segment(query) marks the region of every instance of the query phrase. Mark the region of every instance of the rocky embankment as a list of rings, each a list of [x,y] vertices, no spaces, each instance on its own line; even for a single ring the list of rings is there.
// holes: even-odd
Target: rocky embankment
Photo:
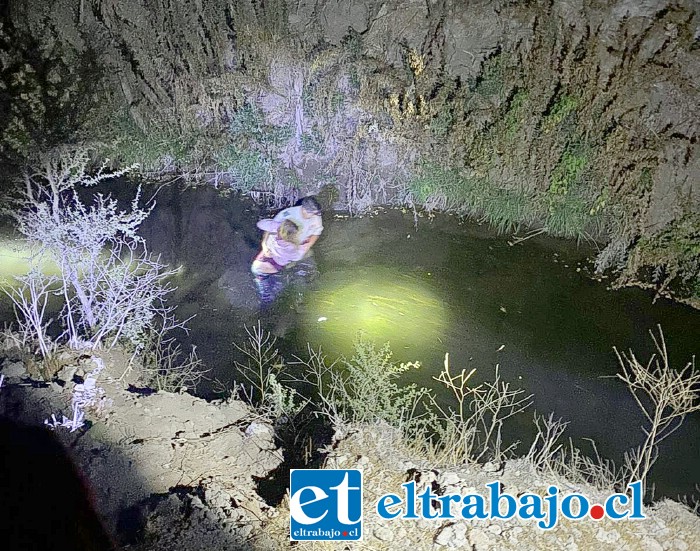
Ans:
[[[266,548],[265,542],[250,543],[264,537],[261,528],[275,512],[257,495],[255,477],[264,477],[282,462],[282,454],[275,444],[271,428],[258,420],[244,403],[237,401],[210,403],[187,394],[152,393],[134,386],[134,377],[123,369],[128,358],[112,353],[100,355],[106,365],[97,383],[104,391],[99,412],[86,410],[86,425],[74,432],[60,426],[55,434],[69,450],[92,493],[94,505],[108,530],[127,549],[224,549]],[[5,358],[0,374],[6,375],[0,393],[0,415],[22,423],[41,426],[53,413],[59,419],[64,414],[70,417],[72,389],[95,368],[93,356],[86,354],[70,360],[49,385],[37,385],[18,358]]]
[[[269,507],[256,492],[256,477],[265,477],[282,463],[282,454],[275,444],[271,427],[260,420],[249,407],[238,401],[210,403],[187,394],[151,393],[135,387],[132,373],[124,373],[125,357],[112,353],[99,355],[105,365],[97,385],[104,390],[100,411],[86,411],[87,424],[74,432],[59,427],[55,433],[69,451],[91,490],[96,510],[123,550],[289,549],[289,513],[286,499],[278,508]],[[565,492],[580,492],[595,500],[603,500],[608,494],[536,471],[531,463],[521,459],[505,463],[439,468],[412,454],[397,431],[385,426],[352,428],[327,451],[326,468],[359,468],[363,470],[365,508],[363,549],[517,549],[593,549],[694,550],[700,535],[700,518],[678,502],[664,501],[644,510],[646,521],[585,520],[560,522],[553,530],[542,530],[531,521],[513,520],[503,521],[405,520],[383,521],[373,511],[378,497],[386,493],[401,493],[401,484],[414,479],[418,492],[429,486],[436,495],[479,493],[486,496],[485,485],[499,479],[505,492],[517,495],[526,492],[545,494],[554,482]],[[94,368],[96,356],[86,354],[70,358],[51,384],[38,384],[19,358],[10,356],[2,362],[3,385],[0,391],[0,414],[20,422],[39,426],[54,413],[69,412],[73,390]],[[305,549],[348,549],[347,543],[300,543]]]
[[[464,549],[475,551],[500,550],[645,550],[691,550],[696,548],[700,530],[700,518],[679,502],[666,500],[643,509],[647,519],[639,521],[586,520],[561,522],[552,530],[542,530],[531,520],[398,520],[381,520],[373,509],[379,497],[388,492],[403,496],[402,484],[411,480],[416,481],[416,496],[429,486],[436,495],[477,493],[488,496],[487,484],[500,480],[502,491],[517,496],[527,492],[546,495],[548,487],[555,483],[561,489],[562,495],[575,492],[584,494],[593,501],[602,502],[609,494],[588,486],[573,484],[552,474],[538,472],[531,463],[523,459],[510,460],[501,465],[465,465],[446,468],[437,468],[412,453],[396,430],[384,425],[353,429],[329,454],[326,460],[326,468],[358,468],[363,470],[364,528],[364,549],[380,550],[403,549],[421,550]],[[288,510],[283,504],[271,524],[281,524],[280,531],[288,525]],[[316,547],[320,549],[346,549],[342,544]]]

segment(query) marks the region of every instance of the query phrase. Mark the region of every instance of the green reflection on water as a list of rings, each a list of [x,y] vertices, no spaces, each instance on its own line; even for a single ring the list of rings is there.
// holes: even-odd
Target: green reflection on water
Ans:
[[[32,251],[30,245],[25,241],[17,239],[3,238],[0,242],[0,283],[13,286],[16,285],[15,277],[23,275],[27,273],[32,265],[36,266],[41,272],[47,275],[59,275],[59,269],[55,262],[51,261],[46,254],[40,262],[36,257],[32,261],[32,256],[37,251]]]
[[[304,339],[322,346],[324,350],[337,354],[352,355],[352,345],[359,331],[378,343],[389,342],[393,350],[402,352],[401,356],[420,353],[441,344],[449,323],[449,315],[446,306],[432,287],[429,275],[406,274],[385,267],[367,267],[350,271],[342,271],[325,274],[323,289],[307,295],[301,327]]]

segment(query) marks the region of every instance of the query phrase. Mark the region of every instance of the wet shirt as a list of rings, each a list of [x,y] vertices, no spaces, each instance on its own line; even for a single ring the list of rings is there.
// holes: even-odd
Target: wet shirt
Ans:
[[[303,252],[297,246],[278,237],[277,234],[269,234],[266,240],[265,244],[268,251],[268,256],[271,256],[278,265],[284,266],[292,262],[300,260],[303,256]]]
[[[307,219],[302,216],[302,206],[298,206],[285,209],[278,213],[273,219],[280,222],[290,218],[300,228],[299,237],[299,243],[304,244],[312,236],[321,234],[323,230],[322,219],[320,215],[313,215]]]

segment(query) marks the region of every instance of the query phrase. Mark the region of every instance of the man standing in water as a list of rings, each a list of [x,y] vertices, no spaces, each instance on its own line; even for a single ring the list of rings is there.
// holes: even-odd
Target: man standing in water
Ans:
[[[287,208],[278,213],[273,220],[280,228],[286,223],[296,228],[295,235],[296,251],[293,256],[299,260],[288,264],[295,267],[290,272],[302,278],[308,278],[316,272],[315,263],[310,250],[317,240],[323,230],[320,205],[314,197],[310,196],[304,198],[298,206]],[[288,263],[282,263],[277,270],[259,270],[263,265],[261,261],[270,261],[259,256],[265,254],[265,246],[250,268],[255,276],[255,282],[261,299],[264,304],[272,303],[290,280],[291,274],[283,277],[280,271]],[[268,239],[270,234],[266,231],[263,238],[263,245]],[[273,253],[272,260],[276,260]],[[260,225],[261,229],[266,229]]]
[[[279,212],[273,219],[280,223],[288,219],[295,223],[299,228],[298,239],[300,252],[303,252],[302,258],[309,257],[309,251],[318,239],[323,230],[320,205],[316,198],[312,196],[303,197],[300,206],[290,207]]]

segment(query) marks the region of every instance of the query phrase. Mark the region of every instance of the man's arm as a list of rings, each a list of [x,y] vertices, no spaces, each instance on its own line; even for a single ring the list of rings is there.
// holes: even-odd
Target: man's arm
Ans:
[[[320,234],[318,235],[312,235],[308,237],[306,241],[303,245],[305,247],[305,251],[307,251],[313,246],[320,236]]]

